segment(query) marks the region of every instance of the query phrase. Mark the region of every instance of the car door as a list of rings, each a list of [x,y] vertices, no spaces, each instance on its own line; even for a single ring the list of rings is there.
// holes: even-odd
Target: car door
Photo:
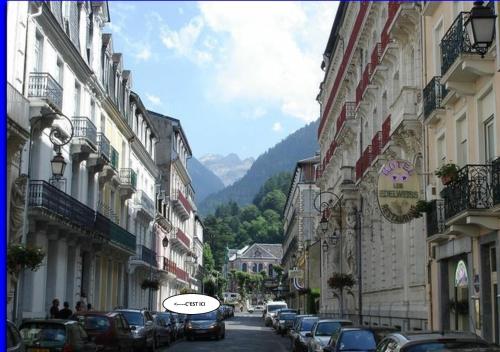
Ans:
[[[128,325],[129,324],[125,325],[124,319],[120,315],[116,315],[113,320],[114,328],[116,333],[117,339],[116,343],[119,347],[120,345],[120,350],[128,350],[131,342],[131,334]]]
[[[147,333],[148,338],[153,338],[155,335],[155,327],[154,320],[149,311],[146,311],[142,314],[144,315],[145,323],[146,335]]]

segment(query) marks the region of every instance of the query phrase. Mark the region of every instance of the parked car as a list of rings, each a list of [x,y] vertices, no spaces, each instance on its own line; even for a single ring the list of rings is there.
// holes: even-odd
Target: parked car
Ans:
[[[131,328],[133,339],[133,348],[137,351],[143,351],[147,349],[155,350],[159,347],[156,335],[156,331],[153,317],[149,311],[140,309],[119,309],[115,312],[120,312],[124,316]]]
[[[257,305],[252,307],[252,311],[250,312],[250,309],[249,312],[252,313],[254,312],[257,313],[263,313],[265,309],[266,308],[262,305]]]
[[[323,352],[338,352],[342,351],[349,352],[357,351],[374,352],[376,349],[377,345],[384,337],[390,333],[397,331],[396,329],[374,327],[376,328],[364,327],[342,327],[341,329],[332,334],[327,346],[323,348]]]
[[[216,310],[211,312],[200,314],[188,315],[186,322],[186,329],[185,333],[188,340],[193,340],[199,336],[206,336],[213,337],[217,340],[225,338],[225,324],[219,311]]]
[[[14,323],[10,322],[12,321],[7,320],[7,330],[6,339],[7,351],[10,352],[25,352],[25,346],[18,329],[17,328]]]
[[[278,330],[278,327],[281,314],[289,313],[293,313],[298,314],[298,311],[294,309],[286,308],[282,308],[277,311],[276,314],[273,319],[273,323],[272,325],[274,329]]]
[[[19,331],[26,348],[29,351],[57,352],[62,351],[87,352],[97,352],[97,345],[92,341],[81,325],[77,321],[56,319],[30,319],[24,321],[20,326]]]
[[[418,332],[404,333],[400,332],[391,334],[384,338],[377,347],[376,352],[383,352],[396,351],[403,352],[438,351],[462,351],[468,349],[475,351],[480,348],[490,351],[490,346],[487,341],[472,333],[459,331],[451,332]]]
[[[320,318],[313,316],[304,316],[296,318],[294,327],[290,330],[291,346],[291,350],[294,352],[306,352],[308,344],[310,337],[307,337],[306,334],[311,332],[314,325]]]
[[[130,326],[125,318],[121,313],[115,312],[80,312],[75,315],[76,320],[79,321],[87,333],[96,344],[98,349],[104,351],[125,351],[132,352],[133,336]]]
[[[176,320],[172,313],[167,311],[168,312],[154,312],[152,317],[159,316],[165,321],[165,323],[168,325],[170,333],[170,342],[174,342],[177,338],[176,329]]]
[[[266,304],[265,309],[263,313],[263,317],[265,321],[265,326],[272,326],[274,316],[275,316],[276,312],[278,309],[287,308],[287,303],[285,302],[271,301]]]
[[[176,320],[176,329],[177,339],[184,337],[185,331],[185,315],[176,313],[172,313],[174,317]]]
[[[334,319],[319,319],[314,325],[310,333],[306,333],[306,337],[310,337],[308,344],[308,352],[323,352],[323,347],[326,346],[330,339],[331,335],[341,328],[343,326],[348,326],[352,325],[352,322],[348,320]]]
[[[169,317],[164,317],[157,314],[153,314],[154,323],[156,328],[156,336],[159,346],[169,346],[172,340],[171,335],[172,328],[170,322]]]
[[[294,322],[297,315],[296,313],[282,313],[284,314],[280,314],[279,318],[277,331],[280,335],[284,336],[293,325],[293,321]]]

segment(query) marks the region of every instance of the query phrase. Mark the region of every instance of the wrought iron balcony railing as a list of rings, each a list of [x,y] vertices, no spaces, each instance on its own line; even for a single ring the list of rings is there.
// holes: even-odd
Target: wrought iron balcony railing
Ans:
[[[123,185],[128,185],[135,189],[137,188],[137,177],[136,173],[133,169],[129,168],[121,168],[120,171],[120,180]]]
[[[346,122],[347,120],[351,120],[355,119],[355,116],[356,102],[345,102],[336,123],[336,137]]]
[[[440,83],[441,76],[434,76],[424,89],[423,91],[424,109],[424,118],[427,118],[434,110],[442,108],[442,102],[443,98],[447,95],[447,91],[444,85]]]
[[[93,144],[97,146],[97,130],[95,126],[89,118],[85,117],[72,117],[74,132],[74,137],[85,138]]]
[[[118,222],[118,217],[112,208],[107,205],[101,201],[99,201],[97,205],[97,209],[99,213],[100,213],[107,218],[114,222]]]
[[[441,191],[441,196],[445,201],[445,217],[447,220],[465,210],[478,210],[491,208],[493,204],[493,194],[491,178],[492,165],[467,165],[460,169],[456,178]]]
[[[426,222],[427,236],[429,237],[438,234],[443,233],[445,229],[444,199],[437,199],[430,202],[430,209],[428,213],[427,211],[426,218]]]
[[[176,263],[171,260],[165,257],[164,256],[163,270],[175,274],[176,272]]]
[[[461,12],[456,18],[444,36],[441,41],[441,72],[444,76],[449,69],[461,54],[480,54],[471,44],[469,36],[465,26],[465,21],[470,17],[470,12]]]
[[[101,132],[102,133],[97,133],[97,138],[98,150],[101,155],[107,160],[109,161],[110,159],[110,143],[106,136]]]
[[[149,248],[143,245],[139,245],[137,249],[140,255],[140,259],[145,262],[151,265],[157,267],[156,252]]]
[[[493,200],[493,204],[496,205],[500,204],[500,157],[499,157],[492,162],[492,180]]]
[[[63,89],[55,79],[48,73],[36,72],[30,73],[28,88],[28,97],[39,98],[47,100],[47,103],[51,104],[57,108],[58,110],[62,110],[63,93]]]
[[[139,205],[143,208],[154,217],[155,213],[155,206],[153,200],[142,190],[138,190],[135,195],[135,203]]]
[[[125,247],[130,250],[135,251],[136,245],[136,236],[132,234],[114,222],[110,222],[110,240]]]
[[[112,146],[110,146],[110,162],[112,167],[116,170],[118,170],[119,162],[119,154],[117,150]]]

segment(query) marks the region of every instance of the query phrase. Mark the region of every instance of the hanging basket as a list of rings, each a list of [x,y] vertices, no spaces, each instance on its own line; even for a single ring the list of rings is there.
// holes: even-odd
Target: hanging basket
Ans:
[[[341,290],[345,288],[346,287],[352,287],[356,283],[353,276],[350,274],[338,273],[334,273],[328,280],[328,285],[333,289],[337,289]]]
[[[147,289],[158,290],[159,290],[159,281],[157,280],[144,279],[142,283],[141,284],[141,288],[145,290]]]
[[[28,269],[32,271],[38,270],[42,263],[45,256],[44,252],[41,248],[35,247],[30,247],[20,243],[12,243],[8,245],[7,260],[7,264],[8,272],[13,275],[17,275],[24,269]]]

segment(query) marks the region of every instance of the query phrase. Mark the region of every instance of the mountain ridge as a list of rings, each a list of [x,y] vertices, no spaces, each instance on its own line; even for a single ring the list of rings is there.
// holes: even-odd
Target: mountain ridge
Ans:
[[[231,153],[227,155],[213,154],[207,154],[199,158],[200,162],[222,180],[222,181],[226,187],[231,185],[242,177],[246,173],[253,163],[255,159],[251,158],[242,159],[235,153]]]

